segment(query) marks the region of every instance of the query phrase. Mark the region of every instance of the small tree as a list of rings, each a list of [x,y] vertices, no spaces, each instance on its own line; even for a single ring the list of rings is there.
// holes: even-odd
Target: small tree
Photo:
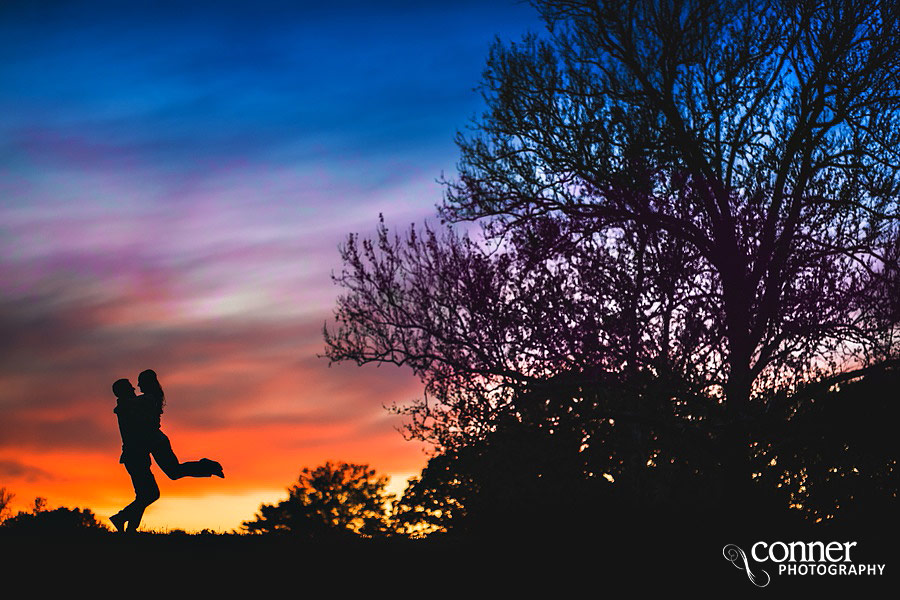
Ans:
[[[289,497],[275,505],[262,504],[254,521],[246,521],[241,526],[250,533],[287,533],[309,537],[322,537],[345,534],[355,534],[365,536],[379,535],[387,532],[387,506],[394,498],[386,492],[389,477],[377,475],[375,470],[366,465],[329,462],[314,469],[304,468],[300,474],[298,483],[288,489]]]
[[[32,509],[32,514],[36,515],[47,510],[47,499],[39,496],[34,498]]]
[[[11,503],[15,495],[4,487],[0,487],[0,523],[2,523],[9,515],[11,511]]]

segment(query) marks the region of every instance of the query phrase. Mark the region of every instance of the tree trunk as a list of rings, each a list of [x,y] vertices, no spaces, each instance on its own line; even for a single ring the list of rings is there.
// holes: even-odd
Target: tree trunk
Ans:
[[[752,382],[750,365],[753,346],[750,334],[750,320],[752,290],[748,290],[742,265],[732,264],[727,277],[723,275],[723,283],[725,295],[726,329],[729,345],[729,372],[726,387],[726,410],[721,452],[723,472],[723,500],[728,511],[737,510],[742,518],[750,516],[754,508],[752,498],[752,474],[750,456],[750,434],[748,423],[750,395]]]
[[[726,422],[722,438],[723,498],[724,506],[729,512],[733,511],[742,518],[749,515],[754,509],[752,499],[752,477],[750,455],[750,433],[747,425],[746,410],[749,400],[749,369],[739,368],[732,370],[727,392]]]

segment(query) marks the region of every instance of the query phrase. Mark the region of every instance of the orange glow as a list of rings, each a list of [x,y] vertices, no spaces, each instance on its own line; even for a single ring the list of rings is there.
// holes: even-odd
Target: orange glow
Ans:
[[[313,467],[330,460],[364,463],[391,477],[390,491],[401,494],[407,479],[420,471],[426,460],[422,444],[406,441],[396,430],[403,420],[385,411],[381,404],[414,398],[416,383],[392,370],[388,380],[363,368],[357,378],[343,378],[343,386],[336,386],[297,369],[261,369],[260,363],[241,371],[233,361],[196,371],[162,371],[160,376],[169,397],[162,425],[180,461],[213,458],[223,463],[226,478],[185,478],[171,482],[156,466],[152,467],[161,491],[161,499],[148,508],[141,528],[148,530],[227,531],[238,530],[242,521],[252,520],[260,504],[281,501],[303,467]],[[120,444],[113,411],[114,397],[75,400],[63,421],[48,406],[33,406],[22,419],[25,441],[33,439],[29,427],[40,433],[48,422],[65,429],[87,422],[103,433],[103,443],[92,449],[64,447],[48,442],[0,448],[0,465],[26,465],[20,473],[8,472],[1,484],[14,493],[13,511],[30,509],[35,495],[48,499],[48,509],[60,506],[90,508],[103,522],[133,499],[131,481],[119,460]],[[237,398],[225,393],[218,395],[222,406],[204,403],[188,406],[189,393],[228,379],[241,381],[241,375],[253,384],[237,391],[245,397]],[[306,387],[299,384],[300,377],[310,378]]]
[[[261,503],[274,503],[286,497],[286,488],[293,484],[303,466],[314,466],[336,458],[350,462],[369,463],[381,473],[391,476],[390,491],[400,494],[405,487],[406,479],[418,473],[425,461],[420,445],[406,442],[395,431],[358,439],[349,439],[347,428],[337,428],[335,437],[322,430],[300,431],[283,426],[256,430],[192,433],[185,430],[174,430],[168,433],[181,460],[200,458],[200,448],[215,449],[203,455],[215,456],[225,467],[226,478],[185,478],[171,482],[155,465],[153,469],[162,497],[146,511],[143,529],[166,531],[171,529],[229,531],[238,529],[242,521],[251,520]],[[103,521],[133,499],[133,489],[124,467],[117,462],[117,448],[111,448],[109,454],[83,453],[63,453],[17,454],[15,459],[53,473],[52,478],[30,481],[26,478],[6,478],[3,484],[16,495],[13,501],[13,511],[30,509],[35,496],[47,497],[49,509],[61,506],[91,508]],[[308,438],[316,442],[309,448],[297,448],[297,442]]]

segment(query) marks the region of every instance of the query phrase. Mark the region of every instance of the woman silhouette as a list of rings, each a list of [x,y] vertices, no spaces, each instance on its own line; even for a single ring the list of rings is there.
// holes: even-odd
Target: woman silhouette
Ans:
[[[204,457],[198,461],[179,462],[173,450],[169,439],[161,430],[161,416],[165,402],[165,395],[155,372],[149,369],[140,373],[138,380],[138,386],[143,394],[137,398],[144,404],[151,416],[149,444],[149,450],[157,464],[170,479],[175,480],[185,476],[196,477],[208,477],[213,475],[224,478],[223,466],[216,461]]]

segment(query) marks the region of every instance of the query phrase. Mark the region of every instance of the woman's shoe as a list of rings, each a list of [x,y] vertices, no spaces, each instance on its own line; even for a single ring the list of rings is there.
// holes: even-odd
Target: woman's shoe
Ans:
[[[206,458],[204,458],[200,461],[207,463],[210,469],[211,474],[219,477],[224,479],[224,474],[223,469],[221,464],[216,461]]]

